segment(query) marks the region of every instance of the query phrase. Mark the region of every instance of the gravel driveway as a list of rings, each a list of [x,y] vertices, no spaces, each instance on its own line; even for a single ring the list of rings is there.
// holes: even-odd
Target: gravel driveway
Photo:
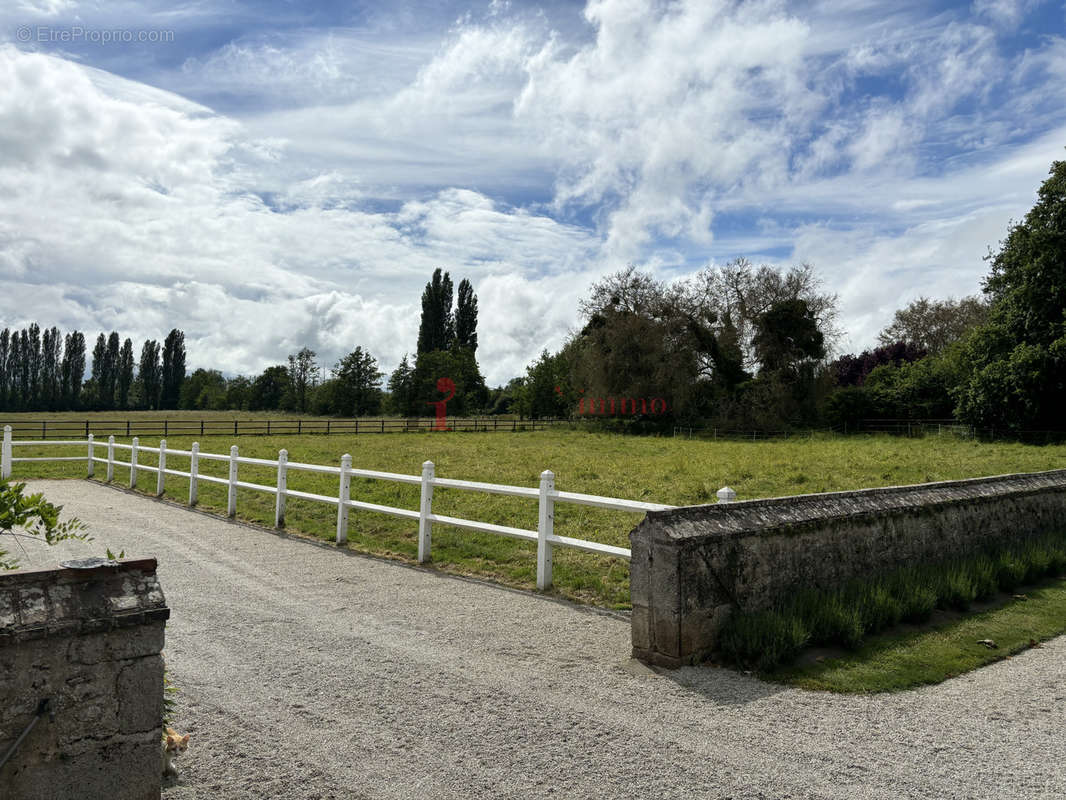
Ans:
[[[1066,796],[1066,637],[938,687],[871,697],[839,696],[781,688],[721,669],[691,668],[656,674],[629,660],[629,621],[536,596],[359,556],[226,521],[84,481],[34,481],[30,485],[89,524],[95,542],[64,545],[61,552],[102,554],[105,549],[158,558],[160,579],[172,612],[165,651],[174,682],[181,687],[175,727],[191,734],[190,751],[178,762],[181,777],[164,785],[164,800],[200,798],[926,798],[1061,798]],[[55,563],[57,551],[34,545],[23,565]]]

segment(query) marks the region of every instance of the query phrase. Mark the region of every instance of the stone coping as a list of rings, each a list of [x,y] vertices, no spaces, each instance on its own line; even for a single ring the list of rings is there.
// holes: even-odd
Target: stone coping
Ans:
[[[1066,469],[1014,474],[899,486],[874,488],[682,507],[648,513],[645,521],[637,527],[648,530],[655,540],[683,540],[709,536],[724,537],[743,536],[834,521],[874,515],[914,512],[966,502],[987,502],[1006,495],[1014,496],[1066,490]]]
[[[90,569],[56,568],[16,570],[0,574],[0,647],[25,640],[106,632],[116,628],[143,625],[168,619],[169,613],[156,573],[156,558],[141,559],[120,559],[116,565],[104,565]]]

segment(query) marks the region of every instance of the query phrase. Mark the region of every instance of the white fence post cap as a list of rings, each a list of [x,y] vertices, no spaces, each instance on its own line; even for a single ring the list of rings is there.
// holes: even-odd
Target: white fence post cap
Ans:
[[[727,503],[736,502],[737,494],[732,488],[726,486],[718,490],[716,494],[719,503]]]

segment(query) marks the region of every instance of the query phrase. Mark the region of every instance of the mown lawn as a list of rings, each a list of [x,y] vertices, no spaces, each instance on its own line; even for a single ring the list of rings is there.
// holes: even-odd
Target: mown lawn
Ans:
[[[353,455],[353,467],[418,475],[424,460],[434,461],[437,476],[536,487],[543,469],[554,471],[557,489],[679,505],[712,502],[718,488],[729,484],[742,499],[913,483],[1059,468],[1066,465],[1066,445],[1034,446],[1006,443],[986,444],[947,436],[922,439],[817,436],[813,438],[755,442],[702,441],[668,437],[626,437],[610,434],[560,430],[518,433],[421,433],[355,436],[211,437],[202,440],[201,451],[225,454],[235,442],[243,455],[275,459],[280,448],[287,447],[290,461],[337,465],[343,452]],[[434,566],[449,572],[481,576],[523,589],[535,586],[535,547],[525,542],[436,525],[433,544]],[[629,608],[628,565],[625,561],[567,550],[555,551],[554,592],[571,599],[613,608]],[[437,488],[433,509],[439,513],[535,530],[537,509],[535,501]],[[348,546],[361,551],[406,560],[416,556],[416,524],[395,518],[352,510]],[[555,507],[557,533],[628,547],[628,534],[641,516],[560,503]],[[286,525],[290,530],[325,539],[335,536],[335,508],[290,498]],[[418,487],[358,479],[352,481],[352,499],[412,509],[418,508]],[[274,497],[242,489],[238,494],[238,518],[272,526]],[[15,464],[15,477],[84,477],[84,464]],[[290,471],[288,488],[337,496],[336,477]],[[225,487],[200,483],[200,506],[225,513]],[[241,466],[239,479],[271,485],[276,481],[273,468]],[[167,478],[167,495],[179,501],[187,497],[187,479]],[[201,461],[201,474],[226,477],[226,463]],[[16,448],[15,456],[59,454],[59,449]],[[140,473],[139,490],[154,493],[155,473]],[[170,456],[167,467],[187,471],[189,459]],[[187,450],[193,439],[174,437],[168,446]],[[116,468],[116,483],[128,483],[128,469]],[[142,453],[141,464],[155,464],[151,456]],[[128,451],[116,451],[116,458],[128,460]],[[97,465],[97,478],[104,476],[103,465]]]

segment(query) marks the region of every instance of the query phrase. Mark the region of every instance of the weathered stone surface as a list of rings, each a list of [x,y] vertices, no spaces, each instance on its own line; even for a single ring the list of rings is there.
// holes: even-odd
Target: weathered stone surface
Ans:
[[[706,658],[715,650],[717,633],[733,609],[759,610],[803,587],[828,588],[906,565],[971,555],[982,549],[1054,530],[1066,521],[1066,469],[1047,472],[681,508],[651,513],[631,533],[632,558],[631,567],[634,656],[653,663],[672,667]]]
[[[0,753],[5,752],[33,718],[41,700],[49,698],[55,720],[43,717],[0,773],[0,786],[4,800],[68,799],[147,800],[161,796],[160,727],[162,700],[164,623],[169,613],[156,576],[154,559],[122,561],[119,566],[84,570],[28,570],[0,574]]]

